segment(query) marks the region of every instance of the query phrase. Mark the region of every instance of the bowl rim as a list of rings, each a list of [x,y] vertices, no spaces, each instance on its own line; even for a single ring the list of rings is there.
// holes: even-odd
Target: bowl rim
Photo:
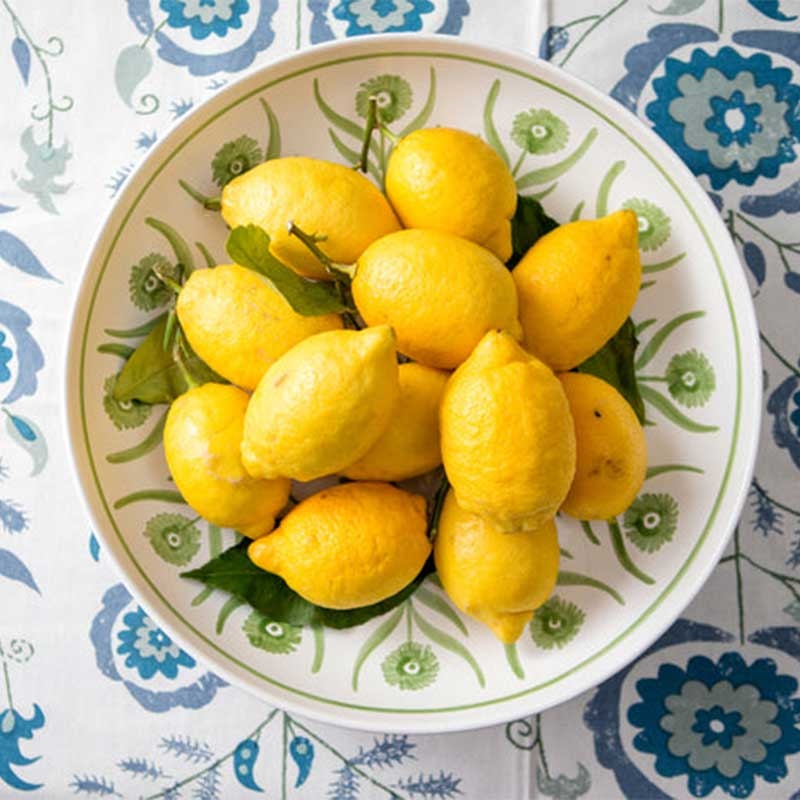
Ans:
[[[324,723],[372,732],[419,733],[455,732],[499,724],[561,704],[598,685],[637,658],[674,622],[703,586],[726,547],[744,505],[754,469],[761,424],[762,386],[760,380],[743,381],[746,366],[761,375],[761,360],[754,306],[735,246],[706,191],[676,154],[633,113],[593,86],[540,58],[515,48],[502,48],[442,35],[380,34],[333,41],[288,54],[245,73],[168,127],[157,144],[136,167],[102,219],[83,264],[71,311],[63,355],[63,432],[73,479],[92,527],[126,587],[176,643],[229,682],[271,704]],[[728,463],[707,526],[686,559],[646,610],[613,640],[557,677],[562,688],[540,699],[549,682],[507,695],[452,709],[384,709],[326,699],[301,689],[247,677],[247,666],[228,655],[178,614],[149,581],[126,561],[123,545],[104,530],[108,526],[93,495],[91,457],[83,450],[80,379],[83,371],[82,324],[92,302],[88,275],[112,241],[111,223],[130,202],[142,181],[184,136],[241,98],[243,86],[253,83],[256,87],[244,94],[254,95],[277,78],[287,80],[301,73],[338,62],[330,56],[344,50],[338,63],[377,58],[409,56],[464,60],[536,80],[552,81],[551,89],[565,82],[579,104],[587,105],[632,141],[631,133],[642,139],[656,166],[670,170],[666,177],[687,204],[713,253],[730,311],[739,363],[737,408]],[[696,557],[702,546],[719,528],[714,546],[700,563]],[[724,522],[713,518],[724,500],[731,510]],[[714,244],[700,219],[714,220]],[[736,465],[738,486],[729,482]],[[680,581],[684,592],[678,596],[673,590]],[[752,413],[746,418],[741,412],[746,405]],[[670,593],[672,603],[664,603]]]

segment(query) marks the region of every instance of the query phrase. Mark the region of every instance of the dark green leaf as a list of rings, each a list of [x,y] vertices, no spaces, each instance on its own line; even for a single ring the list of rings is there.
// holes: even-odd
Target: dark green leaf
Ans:
[[[273,620],[294,625],[323,625],[331,628],[342,629],[360,625],[391,610],[407,599],[432,569],[430,560],[413,582],[396,594],[376,604],[349,610],[334,610],[317,606],[304,599],[288,586],[283,579],[256,566],[246,554],[249,541],[245,540],[227,550],[198,569],[182,573],[183,577],[197,580],[208,586],[228,592],[250,604],[253,608]]]
[[[576,368],[578,372],[591,374],[604,380],[616,388],[627,400],[635,412],[640,422],[644,425],[645,413],[644,405],[638,386],[634,365],[635,352],[638,345],[634,324],[629,317],[614,336],[596,353]]]
[[[512,255],[507,264],[508,269],[513,268],[538,239],[550,231],[556,228],[559,224],[545,213],[543,206],[535,199],[518,195],[517,209],[511,223],[512,247]]]
[[[269,236],[260,228],[254,225],[235,227],[229,235],[226,245],[226,250],[233,261],[264,276],[285,299],[297,313],[306,316],[318,316],[347,310],[332,283],[318,282],[302,278],[275,258],[269,250],[270,242]]]
[[[115,383],[114,398],[121,403],[134,400],[149,404],[170,403],[189,388],[184,377],[171,352],[166,352],[163,347],[164,336],[167,321],[164,317],[151,331],[127,361]],[[195,353],[189,350],[188,356],[184,359],[186,367],[194,379],[199,383],[216,382],[225,383],[226,381],[209,368]]]

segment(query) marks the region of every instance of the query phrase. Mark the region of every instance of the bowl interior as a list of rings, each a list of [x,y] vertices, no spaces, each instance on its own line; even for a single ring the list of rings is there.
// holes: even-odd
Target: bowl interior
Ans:
[[[561,702],[595,684],[638,654],[677,616],[701,585],[722,551],[742,503],[752,466],[759,416],[759,366],[751,302],[728,234],[700,187],[665,145],[620,107],[582,83],[542,62],[444,38],[381,37],[333,44],[276,63],[227,88],[184,120],[155,148],[128,184],[101,231],[86,272],[74,316],[67,369],[70,434],[77,473],[96,529],[125,577],[155,619],[216,672],[276,704],[325,721],[367,729],[410,731],[453,730],[499,722]],[[118,334],[160,314],[164,301],[146,272],[160,258],[174,260],[170,243],[145,221],[151,217],[166,222],[190,247],[198,265],[205,263],[196,241],[224,264],[225,225],[178,188],[181,178],[209,196],[219,193],[218,181],[265,156],[304,154],[349,163],[357,149],[366,95],[376,92],[396,133],[424,125],[451,125],[482,135],[508,157],[522,193],[540,197],[550,215],[563,222],[630,207],[638,213],[645,278],[633,315],[641,340],[637,368],[647,407],[648,479],[632,510],[613,522],[583,526],[563,516],[557,521],[563,553],[561,583],[515,647],[502,647],[487,630],[455,611],[432,580],[399,612],[344,632],[293,629],[262,618],[217,592],[197,602],[202,586],[178,576],[234,542],[234,534],[208,526],[174,499],[158,434],[165,409],[116,408],[109,398],[109,380],[122,365],[112,345],[136,343]],[[372,175],[380,182],[389,148],[376,142]]]

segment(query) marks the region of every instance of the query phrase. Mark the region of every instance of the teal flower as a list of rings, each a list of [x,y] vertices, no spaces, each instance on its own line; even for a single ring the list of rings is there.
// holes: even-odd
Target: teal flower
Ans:
[[[164,561],[179,566],[186,566],[199,551],[201,535],[199,530],[192,520],[180,514],[168,513],[162,513],[153,517],[147,522],[144,533],[149,540],[155,551]]]
[[[672,540],[677,528],[678,516],[678,504],[671,495],[664,493],[654,494],[646,493],[639,496],[631,505],[625,513],[623,523],[627,537],[636,547],[645,552],[651,553],[660,549],[663,545]]]
[[[274,654],[287,654],[295,651],[302,640],[302,627],[292,625],[282,622],[274,621],[257,611],[253,610],[243,624],[242,629],[253,646]]]
[[[638,225],[638,243],[640,248],[645,251],[655,250],[667,241],[671,233],[670,217],[660,208],[646,199],[632,198],[623,203],[622,208],[634,211],[637,215]]]
[[[158,268],[165,275],[177,280],[177,269],[165,257],[158,253],[153,252],[142,258],[137,264],[132,266],[128,284],[130,300],[137,307],[145,311],[150,311],[165,305],[171,299],[173,292],[158,277],[153,269]]]
[[[796,112],[800,98],[800,87],[792,82],[792,71],[782,66],[774,66],[770,56],[762,52],[745,57],[731,47],[723,47],[714,54],[695,48],[688,62],[669,57],[665,63],[665,74],[652,82],[656,98],[646,106],[646,112],[656,130],[697,175],[708,175],[713,189],[720,190],[731,180],[751,187],[759,177],[776,177],[783,164],[796,160],[794,144],[800,132],[800,115]]]
[[[150,617],[139,607],[135,611],[127,613],[123,619],[125,627],[117,633],[117,637],[121,643],[117,648],[117,653],[125,656],[125,667],[136,669],[142,679],[149,679],[159,673],[168,679],[173,680],[177,677],[181,667],[192,668],[197,664],[189,654],[179,648],[164,631],[160,629]]]
[[[103,406],[107,415],[118,430],[138,428],[149,418],[151,411],[151,406],[134,401],[119,401],[114,398],[113,393],[117,375],[107,377],[103,385]]]
[[[263,161],[263,153],[258,143],[251,137],[244,135],[236,139],[228,142],[216,152],[211,164],[213,179],[220,187],[224,187],[230,181],[249,170]]]
[[[242,25],[242,17],[248,13],[250,7],[247,0],[161,0],[160,8],[168,14],[166,22],[172,28],[188,28],[193,39],[202,40],[213,34],[220,37],[225,37],[231,29],[240,29]]]
[[[670,361],[666,371],[667,384],[669,392],[674,399],[683,405],[689,407],[703,406],[707,403],[716,387],[715,374],[712,366],[704,354],[693,349],[684,353],[674,356]]]
[[[372,78],[361,83],[355,98],[356,112],[363,118],[367,117],[370,98],[374,96],[377,100],[378,116],[382,122],[388,124],[402,117],[410,108],[412,101],[412,90],[410,84],[399,76],[384,74]]]
[[[385,680],[389,685],[396,686],[402,690],[420,690],[434,683],[437,677],[439,669],[438,659],[430,647],[421,645],[414,642],[406,642],[391,653],[385,658],[381,666]]]
[[[562,648],[574,639],[579,632],[585,619],[585,612],[574,604],[557,596],[552,596],[535,612],[530,624],[530,633],[535,643],[543,649]]]
[[[553,153],[563,148],[567,143],[569,136],[569,129],[566,123],[559,117],[544,109],[532,109],[525,112],[521,112],[516,115],[512,124],[511,138],[520,148],[530,153],[541,155]]]

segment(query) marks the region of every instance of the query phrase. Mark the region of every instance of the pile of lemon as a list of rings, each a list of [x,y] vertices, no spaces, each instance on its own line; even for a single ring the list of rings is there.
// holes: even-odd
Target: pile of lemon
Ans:
[[[513,177],[500,157],[478,137],[455,129],[433,128],[414,132],[396,144],[387,167],[385,195],[357,170],[304,156],[273,159],[232,180],[224,189],[220,208],[229,226],[256,225],[269,235],[271,254],[300,275],[325,282],[332,274],[307,246],[287,230],[288,222],[319,237],[318,247],[333,263],[350,265],[352,295],[363,329],[347,329],[340,315],[301,316],[262,275],[234,263],[192,273],[179,293],[176,310],[183,333],[198,356],[231,384],[210,383],[190,389],[171,405],[165,430],[165,452],[174,481],[188,503],[204,518],[253,538],[248,553],[255,565],[282,577],[293,590],[320,607],[347,609],[373,604],[398,592],[418,575],[432,552],[443,587],[457,607],[487,625],[503,642],[513,642],[555,586],[560,552],[554,518],[560,510],[579,519],[604,519],[622,512],[631,503],[645,478],[646,450],[642,427],[619,391],[594,376],[570,371],[602,347],[625,322],[638,294],[641,273],[635,213],[623,210],[601,219],[564,224],[538,240],[512,271],[503,263],[511,256],[511,221],[518,201]],[[425,498],[394,485],[437,468],[442,463],[450,484],[432,546]],[[289,497],[291,480],[308,481],[335,473],[347,479],[296,504],[272,530]]]

